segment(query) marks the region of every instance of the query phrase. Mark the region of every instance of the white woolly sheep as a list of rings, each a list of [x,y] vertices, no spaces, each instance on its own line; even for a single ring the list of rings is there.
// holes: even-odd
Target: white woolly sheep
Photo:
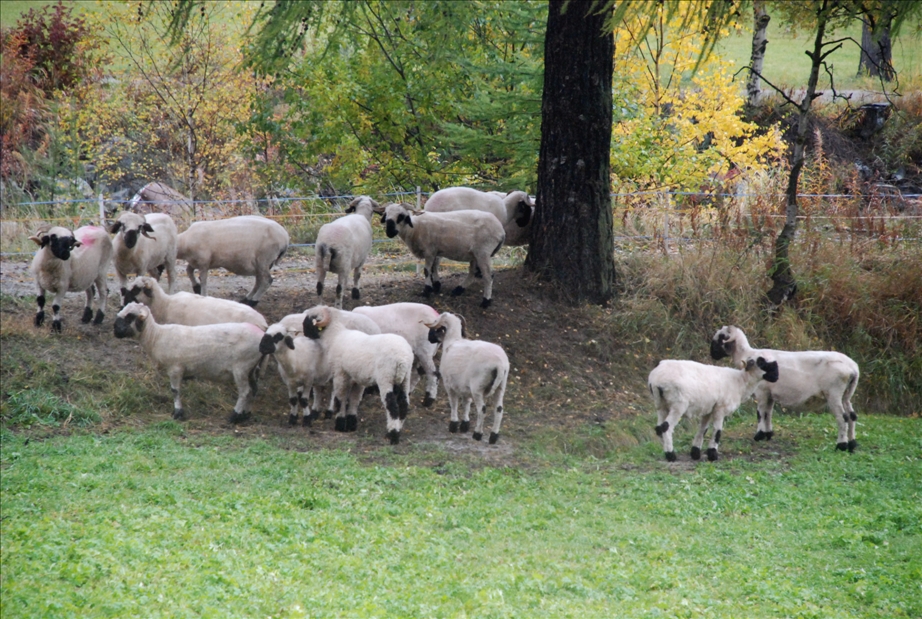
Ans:
[[[453,290],[452,295],[460,295],[473,282],[477,268],[482,272],[484,291],[481,307],[486,309],[491,304],[493,280],[491,258],[502,246],[505,236],[501,223],[496,217],[489,213],[473,210],[439,213],[425,212],[418,215],[412,213],[406,204],[390,204],[385,207],[382,221],[386,226],[386,233],[389,239],[399,235],[416,257],[424,260],[426,282],[424,292],[425,297],[440,292],[441,286],[438,275],[438,268],[441,257],[470,263],[468,275],[463,284]]]
[[[429,328],[424,324],[438,319],[439,313],[428,305],[416,303],[396,303],[380,306],[362,306],[354,308],[353,313],[369,317],[379,326],[382,333],[393,333],[404,337],[413,348],[418,373],[426,375],[426,394],[422,405],[427,408],[433,404],[437,395],[438,375],[434,360],[438,347],[438,343],[431,343],[428,338]],[[416,386],[419,377],[414,375],[410,388],[411,392]]]
[[[691,459],[700,460],[703,439],[709,425],[715,428],[707,452],[708,461],[718,460],[718,449],[724,419],[738,408],[743,400],[751,396],[760,381],[774,382],[778,380],[778,362],[760,356],[746,358],[741,369],[712,366],[685,360],[663,360],[649,373],[648,386],[657,410],[658,423],[655,428],[657,435],[661,435],[666,461],[676,461],[676,455],[673,449],[672,434],[677,424],[684,415],[700,418],[699,428],[693,440]]]
[[[468,432],[472,400],[478,414],[472,438],[476,440],[482,440],[484,419],[488,401],[493,412],[493,425],[489,440],[490,445],[497,442],[503,417],[503,400],[510,368],[507,356],[500,346],[485,341],[463,339],[465,334],[464,324],[458,316],[445,312],[435,321],[428,324],[430,342],[442,344],[442,350],[439,371],[449,400],[451,411],[450,432]],[[459,423],[458,404],[463,403],[463,421]]]
[[[517,245],[525,245],[529,243],[531,229],[530,225],[534,209],[534,202],[525,191],[513,191],[506,193],[494,191],[486,192],[467,187],[450,187],[438,191],[431,195],[425,205],[425,210],[431,212],[447,212],[470,209],[483,211],[492,213],[502,223],[506,236],[504,244],[508,246]]]
[[[319,417],[319,412],[312,411],[306,396],[313,389],[315,393],[315,409],[318,409],[319,397],[318,387],[328,384],[332,379],[331,367],[325,361],[322,347],[318,341],[290,332],[282,321],[270,326],[261,340],[260,351],[266,355],[273,355],[277,362],[279,373],[288,390],[290,409],[288,420],[290,426],[297,423],[299,410],[303,409],[302,425],[310,426],[313,419]],[[298,314],[302,324],[298,324],[298,333],[303,329],[304,314]]]
[[[204,297],[186,291],[168,295],[153,277],[141,276],[129,282],[124,295],[126,303],[139,302],[150,308],[152,314],[159,324],[180,324],[190,326],[231,322],[246,322],[265,330],[268,325],[264,317],[255,309],[247,305],[233,301],[211,297]]]
[[[100,324],[104,318],[108,293],[107,274],[112,253],[112,242],[105,229],[97,226],[84,226],[72,232],[66,228],[57,226],[41,229],[29,238],[39,246],[31,264],[30,270],[35,280],[37,311],[34,321],[36,328],[44,323],[45,290],[54,293],[52,330],[60,333],[62,329],[60,310],[67,292],[85,291],[86,302],[82,318],[82,323],[88,323],[93,317],[93,291],[95,286],[98,300],[94,324]]]
[[[359,283],[362,267],[372,247],[372,234],[371,219],[375,209],[379,208],[378,204],[368,196],[359,196],[352,201],[346,210],[347,215],[320,227],[316,241],[315,265],[317,276],[317,294],[322,300],[324,281],[328,271],[338,274],[338,283],[336,288],[335,307],[342,308],[343,295],[349,271],[353,271],[352,299],[360,299]]]
[[[341,408],[336,413],[335,430],[340,431],[354,431],[357,426],[357,409],[365,387],[377,384],[386,413],[387,436],[391,444],[398,444],[401,430],[409,408],[408,394],[414,355],[409,343],[402,337],[392,334],[370,335],[345,328],[334,313],[322,306],[307,312],[303,325],[303,333],[309,338],[320,341],[326,361],[332,369],[334,398]]]
[[[143,214],[159,212],[188,220],[192,218],[195,212],[195,206],[189,198],[161,182],[151,182],[141,188],[129,202],[126,209],[136,213]]]
[[[772,412],[775,404],[797,410],[814,409],[824,401],[837,422],[838,430],[837,449],[852,451],[856,448],[855,428],[857,417],[850,400],[856,389],[860,373],[857,363],[842,353],[831,351],[786,351],[767,349],[753,349],[742,330],[734,326],[724,326],[714,334],[711,343],[711,357],[716,360],[729,356],[734,364],[739,364],[742,359],[756,355],[770,355],[779,363],[780,379],[773,383],[760,383],[756,389],[758,427],[754,440],[769,440],[773,437]]]
[[[116,234],[113,243],[115,269],[118,277],[123,301],[127,303],[126,294],[128,277],[133,274],[141,276],[148,274],[158,280],[165,269],[168,280],[168,293],[173,294],[176,276],[177,228],[171,217],[167,214],[155,213],[143,215],[127,211],[119,216],[117,220],[109,229],[110,233]]]
[[[167,372],[174,397],[173,419],[186,418],[180,396],[182,378],[201,378],[222,382],[232,377],[238,389],[238,398],[229,421],[234,424],[244,421],[252,415],[248,410],[250,399],[256,392],[260,365],[265,356],[258,350],[264,334],[263,330],[249,323],[227,323],[193,326],[171,324],[159,325],[146,305],[131,302],[118,313],[114,326],[115,337],[122,338],[137,335],[142,347],[158,366]]]
[[[273,281],[270,271],[286,253],[289,242],[289,234],[281,225],[269,219],[259,216],[240,216],[218,221],[202,221],[194,223],[178,237],[177,257],[188,262],[187,271],[195,293],[207,296],[207,270],[214,268],[223,268],[238,275],[256,277],[255,287],[240,302],[254,307]],[[199,270],[200,283],[196,281],[195,270]]]

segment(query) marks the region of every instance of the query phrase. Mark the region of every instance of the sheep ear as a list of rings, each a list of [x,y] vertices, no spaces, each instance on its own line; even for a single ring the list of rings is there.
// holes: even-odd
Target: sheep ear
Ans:
[[[412,228],[413,226],[412,222],[411,217],[408,213],[406,216],[406,224],[410,227]]]
[[[34,235],[29,237],[29,240],[31,240],[41,247],[45,247],[48,243],[48,236],[46,235],[42,236]]]
[[[122,227],[122,223],[119,221],[117,221],[109,227],[108,232],[111,234],[116,234]]]
[[[385,224],[386,222],[386,213],[381,213],[381,215],[380,220],[382,224]]]
[[[750,358],[746,360],[745,365],[745,370],[749,371],[753,369],[756,365],[756,361],[754,359]]]
[[[79,247],[82,246],[82,242],[81,242],[75,238],[72,237],[70,242],[71,248],[75,247]]]
[[[286,346],[292,350],[296,349],[295,348],[293,339],[290,335],[284,337],[284,342]]]

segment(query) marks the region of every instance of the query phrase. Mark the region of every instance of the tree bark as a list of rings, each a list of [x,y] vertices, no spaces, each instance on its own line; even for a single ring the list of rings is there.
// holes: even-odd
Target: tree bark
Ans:
[[[858,73],[859,76],[865,75],[873,77],[878,77],[884,81],[891,82],[896,75],[892,63],[892,43],[890,35],[891,24],[893,17],[892,13],[885,11],[881,15],[875,32],[875,23],[870,17],[866,16],[862,19],[862,31],[861,50]]]
[[[761,93],[761,83],[760,76],[763,70],[765,52],[768,41],[766,34],[770,18],[766,10],[764,0],[753,0],[754,22],[749,77],[747,83],[747,105],[751,108],[756,106]]]
[[[543,280],[556,284],[570,303],[586,302],[603,305],[614,296],[615,278],[610,173],[610,152],[612,129],[612,85],[614,42],[611,30],[604,29],[610,10],[592,13],[594,3],[589,0],[550,0],[545,43],[545,68],[536,206],[532,240],[525,266]]]

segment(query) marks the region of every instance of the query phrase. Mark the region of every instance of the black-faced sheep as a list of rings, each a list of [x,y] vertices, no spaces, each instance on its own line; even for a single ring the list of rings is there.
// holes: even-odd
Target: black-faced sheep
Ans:
[[[87,323],[93,319],[93,292],[95,287],[98,299],[94,325],[103,322],[108,294],[107,273],[112,253],[112,242],[105,229],[97,226],[84,226],[72,232],[67,228],[56,226],[42,229],[29,238],[39,246],[31,264],[30,270],[35,280],[38,310],[34,320],[36,328],[44,323],[45,291],[54,293],[52,330],[60,333],[62,329],[60,310],[67,292],[85,291],[86,302],[81,322]]]
[[[139,302],[149,307],[154,318],[160,324],[180,324],[190,326],[231,322],[248,322],[265,330],[268,326],[264,317],[254,308],[238,302],[212,297],[204,297],[186,291],[168,295],[153,277],[142,276],[130,281],[126,287],[125,302]]]
[[[299,324],[297,333],[293,333],[281,322],[269,326],[259,346],[263,354],[274,356],[278,366],[279,373],[288,390],[290,408],[288,420],[290,425],[296,425],[299,411],[303,409],[302,422],[303,426],[309,426],[314,418],[318,417],[320,413],[311,410],[307,397],[313,389],[315,393],[315,411],[320,401],[319,388],[332,380],[331,368],[325,361],[322,347],[319,342],[299,334],[303,327]],[[303,313],[300,317],[303,324]]]
[[[700,459],[703,438],[709,425],[713,425],[714,431],[707,452],[708,461],[718,460],[718,449],[724,419],[739,407],[742,401],[751,396],[760,381],[774,382],[778,380],[779,371],[777,362],[759,356],[746,358],[741,369],[712,366],[685,360],[663,360],[649,373],[648,386],[657,410],[658,420],[655,430],[662,440],[666,461],[676,461],[676,455],[673,449],[672,435],[677,423],[686,414],[700,419],[699,429],[694,438],[690,457],[695,460]]]
[[[387,436],[391,444],[397,444],[409,406],[408,395],[414,355],[409,343],[402,337],[392,334],[370,335],[345,328],[330,308],[320,307],[308,311],[302,325],[304,336],[320,341],[326,361],[332,369],[334,398],[340,405],[340,410],[336,412],[335,430],[340,431],[354,431],[357,426],[357,409],[365,387],[377,385],[386,413]]]
[[[441,343],[442,349],[439,371],[449,400],[451,411],[450,432],[468,432],[470,407],[472,400],[478,414],[472,438],[481,441],[487,401],[493,411],[493,425],[489,441],[490,445],[497,442],[504,413],[503,400],[510,368],[507,356],[500,346],[485,341],[464,339],[463,321],[456,315],[445,312],[435,321],[429,324],[429,342]],[[459,422],[459,403],[463,403],[463,421]]]
[[[372,234],[371,219],[375,209],[379,208],[378,204],[368,196],[359,196],[352,201],[346,211],[346,216],[326,224],[321,227],[316,240],[315,266],[317,275],[317,294],[322,300],[325,277],[328,271],[338,274],[335,302],[335,308],[342,308],[343,295],[349,271],[353,272],[352,299],[360,299],[359,282],[363,265],[372,247]]]
[[[424,295],[428,297],[431,293],[440,291],[441,285],[438,275],[438,268],[441,257],[469,263],[469,273],[463,284],[452,291],[452,295],[460,295],[474,281],[477,270],[481,271],[484,284],[484,292],[481,307],[486,309],[491,304],[493,280],[491,258],[502,246],[505,236],[501,223],[494,215],[482,211],[468,210],[442,213],[425,212],[419,215],[413,214],[405,204],[391,204],[386,206],[382,218],[388,238],[400,236],[414,256],[424,260],[426,281]]]
[[[450,187],[438,191],[431,195],[425,205],[425,210],[431,212],[447,212],[472,209],[492,213],[502,223],[506,236],[504,244],[508,246],[519,245],[526,245],[530,242],[531,224],[535,203],[525,191],[513,191],[506,193],[494,191],[486,192],[467,187]]]
[[[256,392],[260,363],[265,356],[259,350],[264,331],[251,323],[226,323],[196,326],[170,324],[160,325],[152,316],[149,308],[139,303],[129,303],[118,313],[113,331],[117,338],[137,336],[141,345],[159,368],[166,370],[174,397],[174,419],[184,419],[185,415],[180,396],[182,378],[202,378],[215,381],[233,380],[238,389],[238,398],[229,421],[237,424],[252,416],[248,410],[250,399]]]
[[[171,217],[161,213],[142,215],[128,211],[121,214],[113,225],[109,228],[109,232],[116,234],[113,243],[115,269],[118,277],[123,301],[126,302],[127,283],[130,275],[149,275],[158,280],[165,269],[167,274],[168,292],[173,293],[176,279],[177,229]]]
[[[240,216],[218,221],[202,221],[194,223],[178,237],[177,257],[188,262],[187,272],[196,294],[207,295],[207,281],[208,269],[223,268],[238,275],[256,277],[254,288],[240,301],[254,307],[273,281],[270,271],[286,253],[289,242],[289,234],[281,225],[269,219],[258,216]],[[200,284],[195,277],[195,270],[199,270]]]
[[[858,364],[845,354],[832,351],[785,351],[769,349],[753,349],[742,330],[734,326],[724,326],[716,332],[711,341],[711,357],[716,360],[729,356],[735,366],[744,358],[761,355],[770,355],[778,362],[780,374],[779,381],[771,383],[765,382],[758,384],[755,393],[758,410],[758,424],[755,440],[769,440],[773,437],[772,414],[774,404],[795,409],[815,409],[825,403],[836,420],[838,428],[837,449],[853,451],[857,445],[855,430],[857,416],[851,403],[851,398],[856,390],[860,374]]]

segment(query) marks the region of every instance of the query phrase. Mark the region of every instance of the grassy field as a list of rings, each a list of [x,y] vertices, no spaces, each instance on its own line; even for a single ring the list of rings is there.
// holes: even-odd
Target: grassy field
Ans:
[[[530,454],[527,466],[499,468],[477,466],[431,447],[375,454],[374,461],[342,451],[301,452],[283,449],[272,441],[189,435],[171,420],[144,430],[33,439],[5,431],[2,435],[2,617],[617,617],[919,617],[922,613],[922,444],[916,419],[864,416],[860,422],[864,448],[851,455],[833,451],[827,416],[807,416],[783,421],[796,439],[797,453],[757,462],[743,459],[676,469],[659,461],[658,445],[647,443],[598,459],[582,454]],[[750,421],[739,414],[731,423],[732,428]]]

